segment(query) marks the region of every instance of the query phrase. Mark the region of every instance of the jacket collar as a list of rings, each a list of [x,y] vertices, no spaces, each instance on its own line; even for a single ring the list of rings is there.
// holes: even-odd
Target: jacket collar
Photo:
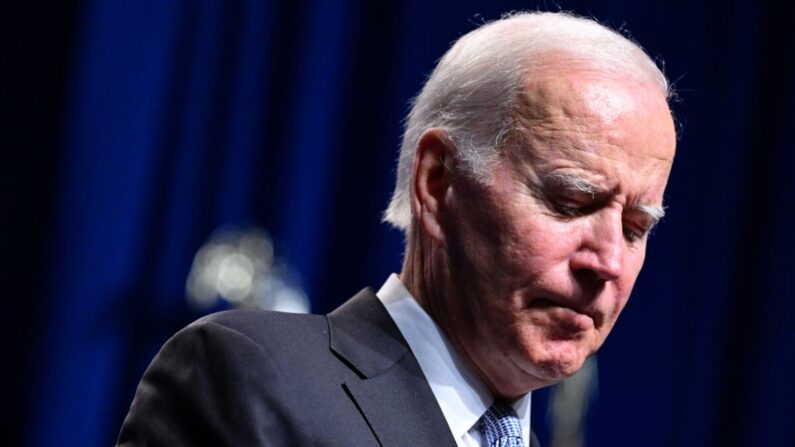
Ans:
[[[359,379],[348,380],[343,385],[367,421],[382,446],[403,445],[409,443],[421,445],[455,446],[455,442],[442,413],[416,360],[403,337],[372,289],[366,288],[328,315],[330,343],[330,349],[359,375]]]

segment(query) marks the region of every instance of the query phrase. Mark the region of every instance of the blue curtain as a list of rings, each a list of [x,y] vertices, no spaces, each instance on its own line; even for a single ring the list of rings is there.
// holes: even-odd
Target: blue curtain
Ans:
[[[795,293],[791,281],[795,240],[789,227],[795,216],[787,183],[795,158],[789,134],[795,121],[795,40],[788,31],[795,18],[791,2],[571,1],[552,2],[490,1],[217,1],[93,0],[53,13],[37,10],[50,19],[30,22],[26,36],[49,36],[38,44],[60,55],[61,64],[33,63],[34,67],[51,68],[33,79],[54,79],[53,96],[37,94],[39,103],[17,100],[8,116],[48,104],[52,119],[43,123],[52,137],[42,140],[50,168],[22,175],[45,184],[24,197],[37,202],[14,208],[38,212],[28,238],[40,240],[29,262],[37,285],[28,296],[16,296],[5,307],[20,320],[10,323],[4,346],[11,348],[24,367],[8,371],[9,379],[24,386],[2,388],[21,407],[9,410],[20,423],[6,431],[23,445],[107,445],[114,440],[142,372],[161,344],[174,332],[200,315],[186,304],[184,288],[194,253],[217,227],[256,224],[271,233],[278,253],[299,272],[315,312],[327,312],[364,286],[379,286],[388,273],[400,270],[403,237],[378,221],[391,192],[402,121],[409,101],[450,43],[479,23],[511,10],[561,8],[596,17],[613,27],[626,27],[651,55],[662,58],[678,92],[677,113],[681,138],[667,196],[668,216],[652,238],[645,267],[629,305],[599,357],[599,392],[587,420],[587,446],[779,446],[795,444]],[[542,392],[534,402],[533,426],[546,438]],[[16,157],[14,161],[32,167],[38,160]],[[43,28],[59,22],[63,36]],[[40,82],[23,83],[40,94]],[[23,329],[27,336],[14,339],[12,331]]]

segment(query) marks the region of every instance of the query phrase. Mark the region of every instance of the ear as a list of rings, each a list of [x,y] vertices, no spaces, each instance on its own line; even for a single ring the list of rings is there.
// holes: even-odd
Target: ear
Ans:
[[[453,159],[455,152],[455,147],[443,129],[432,128],[425,131],[419,139],[414,160],[413,171],[412,205],[421,230],[432,239],[440,243],[444,243],[445,239],[443,220],[449,209],[452,190],[452,174],[450,167],[454,166]]]

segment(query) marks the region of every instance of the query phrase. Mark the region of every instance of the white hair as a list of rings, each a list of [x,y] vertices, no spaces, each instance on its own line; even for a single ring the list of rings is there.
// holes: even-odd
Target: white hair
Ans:
[[[666,98],[670,97],[669,84],[665,76],[652,59],[633,41],[591,19],[578,17],[564,12],[523,12],[509,15],[475,29],[457,40],[441,59],[419,94],[414,100],[406,122],[398,163],[396,186],[383,220],[407,233],[411,223],[411,189],[415,151],[420,137],[429,128],[442,128],[457,148],[458,172],[483,182],[490,182],[491,169],[498,160],[501,147],[509,133],[515,129],[516,103],[524,81],[540,66],[542,57],[551,53],[570,56],[595,68],[618,73],[658,85]]]

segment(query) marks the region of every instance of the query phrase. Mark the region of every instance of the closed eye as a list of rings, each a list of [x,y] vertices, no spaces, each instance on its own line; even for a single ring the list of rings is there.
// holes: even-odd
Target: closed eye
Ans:
[[[643,238],[647,238],[659,220],[664,214],[664,209],[661,207],[646,205],[642,205],[625,210],[624,215],[625,222],[624,227],[625,238],[629,241],[633,242]]]
[[[645,237],[649,234],[648,230],[641,230],[635,229],[630,225],[625,224],[623,227],[624,238],[629,242],[637,242]]]
[[[551,198],[551,206],[560,215],[566,217],[577,217],[593,213],[602,207],[607,202],[604,198],[595,194],[580,192],[564,194],[557,195]]]

